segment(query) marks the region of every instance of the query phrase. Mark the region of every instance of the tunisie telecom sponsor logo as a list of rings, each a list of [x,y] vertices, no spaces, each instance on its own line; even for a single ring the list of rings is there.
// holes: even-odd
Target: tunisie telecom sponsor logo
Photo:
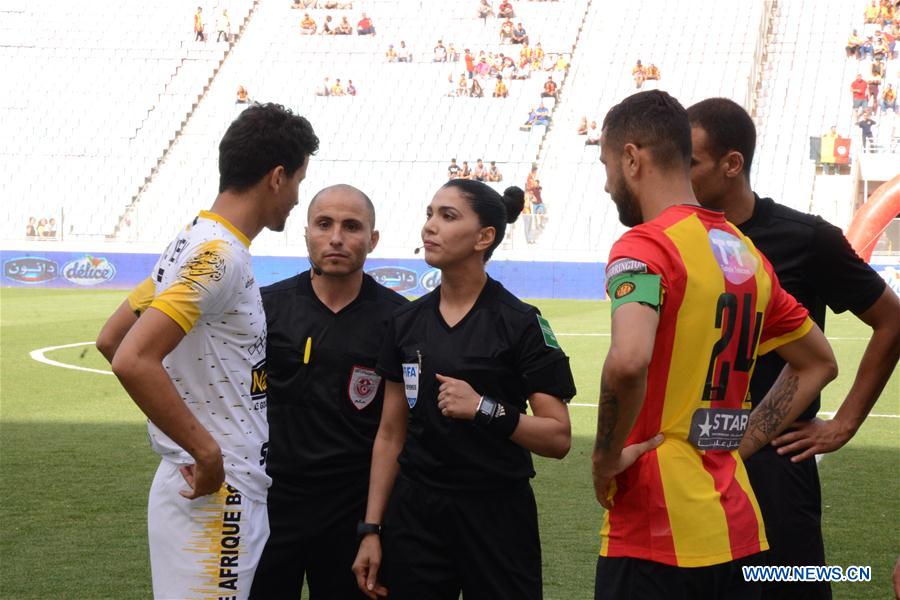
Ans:
[[[115,266],[104,257],[98,257],[87,255],[83,257],[69,262],[63,267],[63,275],[65,279],[74,284],[84,286],[91,286],[110,281],[115,277],[116,271]]]

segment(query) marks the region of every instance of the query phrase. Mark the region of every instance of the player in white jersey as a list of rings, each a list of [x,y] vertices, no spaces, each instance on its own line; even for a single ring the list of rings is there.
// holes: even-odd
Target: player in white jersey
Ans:
[[[318,149],[318,141],[308,121],[276,104],[250,106],[231,124],[219,146],[220,191],[209,211],[201,211],[165,249],[147,280],[137,287],[104,325],[96,344],[129,394],[147,416],[151,445],[162,459],[149,493],[148,527],[154,596],[158,598],[246,598],[269,531],[265,501],[270,480],[264,471],[269,429],[266,418],[266,322],[249,252],[250,241],[264,228],[280,232],[297,201],[299,184],[305,177],[310,156]]]

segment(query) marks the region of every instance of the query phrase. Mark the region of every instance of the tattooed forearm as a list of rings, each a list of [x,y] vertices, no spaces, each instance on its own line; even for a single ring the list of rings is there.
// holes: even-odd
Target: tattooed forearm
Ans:
[[[745,435],[755,442],[755,451],[773,439],[780,429],[788,424],[784,422],[788,414],[799,386],[799,375],[783,372],[764,399],[751,413]]]
[[[597,432],[595,443],[595,450],[609,450],[611,445],[613,434],[618,421],[619,411],[619,401],[614,392],[606,386],[601,383],[601,391],[599,404]]]

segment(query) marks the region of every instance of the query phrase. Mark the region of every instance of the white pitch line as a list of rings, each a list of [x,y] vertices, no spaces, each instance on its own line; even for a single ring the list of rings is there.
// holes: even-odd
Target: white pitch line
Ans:
[[[54,366],[63,368],[107,375],[113,375],[112,371],[89,368],[64,363],[47,358],[44,354],[47,352],[68,348],[90,345],[94,345],[94,342],[82,342],[41,348],[30,352],[29,355],[35,361]]]

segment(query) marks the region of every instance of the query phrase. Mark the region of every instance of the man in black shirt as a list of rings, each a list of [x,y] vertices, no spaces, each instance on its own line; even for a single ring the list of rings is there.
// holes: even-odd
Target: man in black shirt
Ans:
[[[727,219],[739,227],[771,262],[782,286],[809,310],[811,318],[824,330],[827,306],[837,313],[850,310],[874,330],[864,354],[851,389],[832,420],[818,420],[819,398],[797,420],[793,427],[747,461],[746,466],[763,515],[770,547],[771,565],[825,565],[824,548],[821,531],[821,493],[814,455],[838,450],[852,438],[877,400],[900,357],[900,301],[882,279],[853,250],[839,229],[816,216],[799,212],[754,194],[748,181],[756,139],[755,126],[746,111],[731,100],[716,98],[703,101],[687,109],[692,126],[692,184],[701,204],[724,211]],[[751,400],[754,408],[772,386],[785,364],[775,353],[759,358],[750,385]],[[779,583],[768,583],[763,598],[818,599],[832,597],[828,583]]]
[[[373,204],[361,191],[343,184],[319,191],[309,206],[306,236],[312,270],[261,289],[268,327],[268,415],[270,431],[267,472],[274,480],[267,499],[271,533],[254,580],[252,596],[256,598],[298,598],[305,574],[312,599],[362,598],[350,569],[358,547],[356,523],[364,517],[372,447],[380,418],[384,392],[380,377],[374,370],[391,312],[408,301],[363,273],[364,260],[378,242]]]

